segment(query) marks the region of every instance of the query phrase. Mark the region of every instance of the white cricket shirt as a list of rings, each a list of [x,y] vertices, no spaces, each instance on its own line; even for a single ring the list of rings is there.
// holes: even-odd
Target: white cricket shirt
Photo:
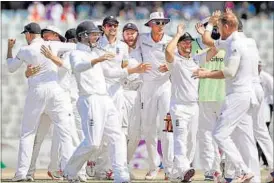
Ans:
[[[176,51],[175,55],[174,60],[171,64],[170,62],[169,65],[171,76],[171,90],[172,94],[171,99],[172,101],[177,103],[192,102],[197,102],[198,100],[198,89],[199,79],[195,79],[191,77],[193,73],[193,71],[197,70],[199,67],[197,63],[192,57],[188,58],[186,58],[182,56]]]
[[[151,33],[144,33],[146,34],[141,34],[139,37],[139,42],[143,58],[143,62],[145,63],[149,63],[152,65],[152,69],[146,73],[143,74],[143,80],[146,81],[167,80],[169,79],[170,74],[169,72],[161,73],[158,69],[161,65],[166,64],[165,54],[165,50],[168,44],[171,40],[172,39],[169,35],[164,34],[160,42],[155,43],[153,39],[152,40]]]

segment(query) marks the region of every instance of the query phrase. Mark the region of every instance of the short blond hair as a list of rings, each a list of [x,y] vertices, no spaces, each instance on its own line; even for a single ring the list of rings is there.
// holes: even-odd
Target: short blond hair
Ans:
[[[238,29],[239,22],[237,17],[235,17],[237,16],[231,13],[224,13],[224,15],[223,13],[219,19],[219,23],[220,21],[222,25],[225,25],[226,24],[232,28]]]

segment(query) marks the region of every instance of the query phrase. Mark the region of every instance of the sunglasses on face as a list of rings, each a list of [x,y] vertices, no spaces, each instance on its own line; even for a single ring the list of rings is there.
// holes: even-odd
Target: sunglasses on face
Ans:
[[[165,25],[167,24],[163,21],[153,21],[153,24],[158,25]]]
[[[112,28],[111,27],[117,28],[119,26],[116,24],[106,24],[107,29],[108,28]]]

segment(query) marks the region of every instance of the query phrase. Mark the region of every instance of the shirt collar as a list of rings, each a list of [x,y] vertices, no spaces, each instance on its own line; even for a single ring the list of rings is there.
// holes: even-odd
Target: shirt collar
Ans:
[[[39,42],[43,42],[44,40],[40,37],[36,38],[35,38],[31,41],[31,45],[33,43]]]
[[[76,48],[79,50],[87,51],[90,52],[91,50],[91,48],[89,46],[82,43],[78,42]]]
[[[112,44],[110,44],[106,36],[107,35],[102,35],[104,36],[100,37],[99,42],[101,47],[102,46],[103,47],[109,44],[109,45],[113,45],[117,44],[118,39],[117,38],[116,36],[116,41]]]
[[[180,54],[178,50],[176,52],[178,57],[179,57],[185,60],[189,60],[192,59],[191,54],[189,58],[185,57],[181,55]]]

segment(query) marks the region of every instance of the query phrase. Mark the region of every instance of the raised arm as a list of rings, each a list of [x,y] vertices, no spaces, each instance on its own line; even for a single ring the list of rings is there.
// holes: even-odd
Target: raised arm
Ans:
[[[186,26],[182,23],[180,24],[179,24],[177,28],[177,32],[176,34],[167,46],[165,53],[166,61],[170,63],[172,63],[174,60],[174,56],[177,45],[179,39],[183,34],[185,27]]]
[[[12,48],[13,48],[16,41],[15,39],[8,39],[8,43],[7,60],[7,64],[9,72],[13,73],[14,72],[21,66],[23,62],[22,57],[21,59],[23,52],[22,54],[22,50],[18,50],[20,51],[18,52],[16,57],[14,58],[13,59]]]
[[[214,47],[215,43],[213,42],[215,42],[211,37],[212,32],[213,28],[213,26],[216,26],[219,19],[221,15],[221,11],[218,10],[213,13],[213,14],[210,18],[207,26],[203,34],[202,35],[202,40],[203,44],[207,45],[209,47]]]

